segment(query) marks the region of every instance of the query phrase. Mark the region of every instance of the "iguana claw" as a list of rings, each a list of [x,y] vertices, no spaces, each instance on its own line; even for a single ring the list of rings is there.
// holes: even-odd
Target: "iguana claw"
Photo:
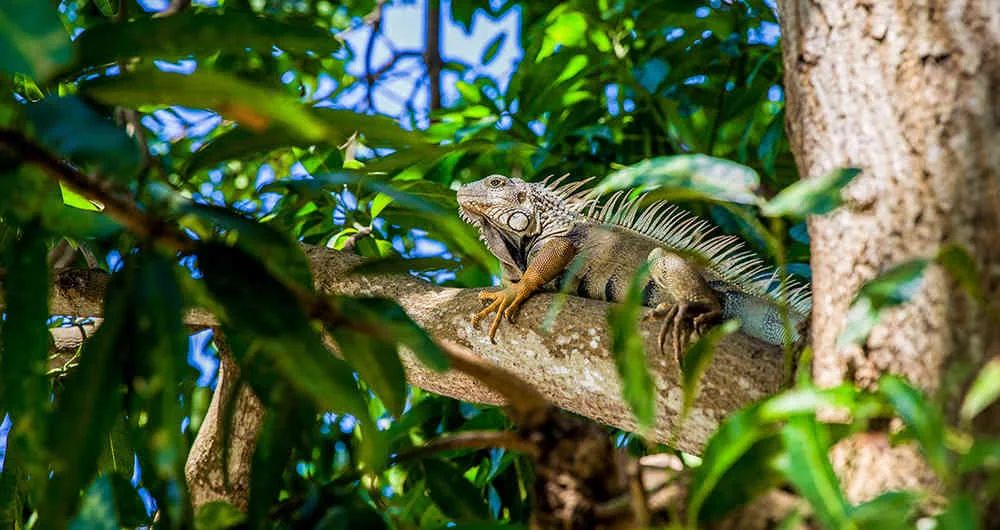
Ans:
[[[676,362],[680,364],[688,345],[693,335],[697,336],[703,334],[721,315],[720,311],[702,308],[697,304],[681,304],[661,304],[648,313],[643,317],[643,321],[655,318],[662,318],[664,322],[658,335],[658,345],[660,352],[665,354],[665,344],[668,336],[672,336],[673,352]]]
[[[503,317],[507,318],[512,324],[520,307],[531,293],[525,294],[523,289],[513,286],[497,291],[479,293],[479,299],[487,303],[486,307],[474,315],[471,322],[474,327],[478,327],[479,322],[495,311],[496,315],[489,328],[489,337],[492,343],[496,343],[495,336]]]

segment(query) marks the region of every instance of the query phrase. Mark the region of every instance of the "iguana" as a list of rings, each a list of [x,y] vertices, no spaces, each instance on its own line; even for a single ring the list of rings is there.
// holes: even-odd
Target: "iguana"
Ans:
[[[479,295],[487,305],[472,318],[474,326],[491,313],[496,313],[488,332],[492,342],[504,316],[512,322],[521,304],[539,290],[564,290],[587,298],[621,302],[635,273],[649,261],[649,274],[643,289],[643,305],[653,308],[645,317],[665,319],[657,340],[662,352],[668,335],[672,338],[674,354],[679,358],[692,334],[700,334],[720,319],[739,318],[744,333],[780,346],[787,337],[782,308],[786,307],[791,327],[790,341],[797,342],[803,326],[807,324],[812,303],[808,285],[786,277],[783,283],[777,271],[768,267],[735,235],[712,235],[713,225],[664,201],[645,204],[644,196],[630,199],[627,191],[617,192],[606,200],[597,199],[585,186],[590,179],[563,184],[566,176],[533,183],[496,174],[460,187],[456,193],[462,219],[476,227],[489,250],[500,260],[507,287]]]

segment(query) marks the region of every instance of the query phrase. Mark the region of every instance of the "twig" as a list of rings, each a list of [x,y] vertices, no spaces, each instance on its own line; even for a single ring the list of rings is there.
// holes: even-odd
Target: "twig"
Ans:
[[[60,160],[19,132],[9,129],[0,129],[0,144],[12,150],[15,155],[26,161],[36,164],[54,179],[63,183],[81,195],[101,203],[104,207],[106,213],[139,237],[148,239],[183,253],[188,253],[194,250],[195,243],[169,224],[144,212],[128,196],[116,189],[107,182],[81,172],[74,167]]]
[[[536,425],[546,417],[546,413],[551,406],[546,398],[532,386],[517,376],[476,355],[469,349],[449,340],[441,340],[437,343],[449,357],[451,367],[480,381],[506,399],[511,412],[511,418],[523,427]]]
[[[191,0],[172,0],[169,6],[165,9],[155,14],[153,18],[160,18],[170,16],[178,13],[189,8],[191,4]]]
[[[418,459],[441,452],[462,449],[504,448],[521,453],[534,458],[538,456],[538,448],[513,431],[467,431],[441,437],[431,441],[421,446],[411,448],[398,453],[394,460],[398,462],[409,460]]]
[[[440,0],[427,0],[425,16],[426,40],[426,47],[424,55],[424,59],[427,71],[429,84],[429,109],[432,113],[442,107],[441,96],[441,72],[443,65],[440,48],[441,40],[441,25]]]

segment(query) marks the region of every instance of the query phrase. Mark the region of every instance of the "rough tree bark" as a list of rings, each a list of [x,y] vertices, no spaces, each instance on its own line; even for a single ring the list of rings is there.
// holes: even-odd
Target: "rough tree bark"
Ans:
[[[826,386],[849,380],[871,388],[883,373],[901,374],[925,390],[936,392],[953,416],[972,369],[1000,351],[1000,327],[939,267],[931,267],[915,300],[888,314],[863,347],[838,347],[836,340],[856,289],[891,266],[910,259],[932,257],[944,244],[957,243],[970,252],[978,266],[984,299],[994,301],[1000,293],[1000,82],[1000,3],[993,0],[886,2],[863,0],[779,0],[783,40],[788,133],[801,175],[818,176],[840,167],[855,166],[864,171],[845,191],[847,207],[809,222],[814,284],[813,336],[815,381]],[[933,486],[933,479],[912,444],[890,449],[884,433],[870,433],[848,439],[834,448],[832,457],[850,501],[868,499],[887,489]]]

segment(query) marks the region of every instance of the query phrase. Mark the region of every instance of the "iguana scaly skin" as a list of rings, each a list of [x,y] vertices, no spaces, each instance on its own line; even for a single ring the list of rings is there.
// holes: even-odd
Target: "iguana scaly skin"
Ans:
[[[812,304],[808,285],[786,278],[784,282],[735,236],[711,234],[713,225],[663,201],[644,205],[643,196],[627,201],[628,193],[620,192],[601,202],[583,188],[587,181],[561,184],[565,177],[549,182],[531,183],[497,174],[461,187],[457,194],[462,218],[479,229],[482,240],[502,264],[506,286],[498,291],[479,294],[488,305],[473,317],[473,325],[495,311],[488,335],[492,341],[504,316],[512,322],[521,304],[539,290],[564,290],[588,298],[620,303],[633,277],[647,261],[650,272],[643,291],[643,305],[654,308],[646,317],[664,318],[658,341],[661,351],[670,335],[675,355],[680,356],[692,333],[699,334],[719,319],[739,318],[744,333],[773,344],[782,345],[787,338],[796,343],[800,328],[807,324]],[[792,328],[791,337],[786,332],[782,307],[786,308]]]

